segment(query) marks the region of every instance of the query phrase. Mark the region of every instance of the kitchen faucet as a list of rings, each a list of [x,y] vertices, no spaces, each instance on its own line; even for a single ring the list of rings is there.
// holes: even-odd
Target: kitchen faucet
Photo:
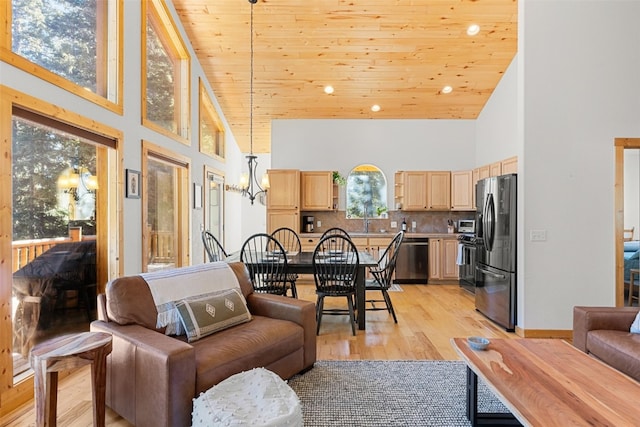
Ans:
[[[364,228],[364,232],[367,233],[369,232],[369,222],[370,222],[367,216],[367,204],[365,201],[363,204],[363,212]]]

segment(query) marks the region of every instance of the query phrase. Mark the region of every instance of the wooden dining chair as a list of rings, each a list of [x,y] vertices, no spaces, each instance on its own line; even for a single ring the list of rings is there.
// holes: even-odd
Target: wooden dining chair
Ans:
[[[324,238],[328,236],[334,236],[336,235],[343,236],[350,240],[351,238],[347,231],[339,227],[332,227],[324,232],[320,238]]]
[[[227,258],[228,255],[221,244],[211,232],[205,230],[202,233],[202,240],[210,263],[211,262],[222,261]]]
[[[629,229],[623,229],[624,233],[623,235],[624,241],[631,241],[633,240],[634,232],[634,228],[636,227],[633,227]]]
[[[292,254],[301,252],[301,244],[299,236],[293,229],[286,227],[281,227],[274,231],[271,235],[274,238],[280,243],[288,254]],[[297,293],[296,282],[299,276],[295,273],[287,273],[287,278],[290,284],[293,299],[298,297]]]
[[[320,240],[313,253],[313,266],[317,300],[316,306],[317,334],[319,334],[323,314],[336,315],[347,315],[352,329],[352,335],[356,335],[356,320],[355,309],[356,279],[359,263],[359,257],[357,249],[350,239],[341,235],[330,235]],[[324,301],[326,297],[346,298],[348,309],[340,308],[324,309]]]
[[[255,292],[275,294],[286,296],[289,287],[289,283],[287,273],[288,264],[285,250],[281,244],[274,238],[270,235],[265,233],[259,233],[253,235],[246,240],[243,245],[240,254],[240,261],[244,263],[248,270]]]
[[[392,284],[393,276],[395,269],[398,252],[405,233],[401,231],[396,234],[379,259],[377,267],[369,268],[372,278],[365,280],[365,290],[370,291],[381,291],[383,299],[367,299],[365,303],[370,303],[371,307],[366,306],[366,310],[387,310],[392,316],[395,323],[398,323],[396,315],[388,291]],[[384,302],[385,307],[377,307],[375,303]]]

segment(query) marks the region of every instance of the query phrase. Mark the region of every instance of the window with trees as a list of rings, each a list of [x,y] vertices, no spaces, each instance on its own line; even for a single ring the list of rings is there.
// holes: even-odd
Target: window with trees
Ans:
[[[63,0],[36,1],[32,0],[11,0],[11,8],[0,7],[0,15],[10,14],[10,16],[0,16],[4,22],[11,22],[10,36],[2,42],[9,44],[2,49],[2,59],[26,71],[84,98],[121,113],[122,72],[121,49],[122,1],[83,0],[85,1]]]
[[[189,185],[188,180],[190,159],[143,140],[143,187],[142,195],[144,207],[143,214],[143,271],[156,271],[189,265],[188,243],[189,229]]]
[[[221,159],[225,159],[225,137],[224,128],[206,89],[204,85],[200,81],[200,98],[199,102],[200,124],[200,151],[205,154]]]
[[[97,283],[107,281],[106,259],[99,254],[106,244],[99,238],[98,229],[108,230],[107,218],[109,207],[97,213],[96,206],[106,201],[106,192],[100,193],[100,184],[105,186],[108,181],[107,165],[116,145],[116,140],[14,105],[11,114],[11,183],[10,200],[12,224],[11,235],[10,291],[11,299],[12,347],[14,383],[30,375],[28,359],[29,350],[38,342],[72,331],[85,331],[89,329],[89,322],[95,318],[95,298],[100,289]],[[98,273],[102,261],[102,271]]]
[[[188,143],[190,74],[190,58],[188,52],[164,3],[160,0],[148,0],[142,2],[143,8],[143,26],[146,35],[142,38],[142,60],[143,68],[142,95],[143,119],[144,125],[169,136],[176,137],[183,143]]]
[[[367,164],[363,164],[354,168],[349,174],[347,178],[346,193],[346,212],[347,218],[357,219],[358,218],[377,218],[383,216],[387,211],[387,187],[386,178],[384,174],[380,169],[373,165]]]

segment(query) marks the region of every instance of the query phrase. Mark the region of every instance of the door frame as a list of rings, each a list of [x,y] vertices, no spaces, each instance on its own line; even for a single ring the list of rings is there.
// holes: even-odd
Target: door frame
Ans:
[[[640,138],[614,138],[615,156],[615,171],[614,194],[614,217],[615,249],[615,303],[617,307],[625,306],[624,299],[624,149],[640,149]]]
[[[101,171],[98,175],[100,191],[96,202],[101,208],[97,209],[97,223],[102,224],[97,231],[97,260],[98,292],[104,292],[102,286],[112,279],[121,275],[124,265],[121,223],[125,220],[121,207],[124,191],[124,184],[122,176],[124,133],[121,131],[61,107],[36,98],[0,84],[0,148],[5,155],[0,158],[0,212],[0,224],[2,230],[12,230],[12,122],[14,105],[77,128],[81,130],[104,136],[114,141],[115,147],[106,151],[99,150],[97,169]],[[0,263],[0,317],[5,320],[0,322],[0,365],[8,367],[0,373],[0,416],[13,410],[33,397],[33,375],[14,385],[13,380],[12,343],[13,332],[10,311],[11,291],[12,279],[11,262]],[[0,236],[0,259],[12,260],[12,233],[7,233]]]

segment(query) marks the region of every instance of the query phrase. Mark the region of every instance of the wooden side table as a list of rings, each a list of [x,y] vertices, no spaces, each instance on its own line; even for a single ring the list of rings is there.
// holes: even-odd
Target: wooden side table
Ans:
[[[93,412],[94,426],[105,427],[106,365],[106,359],[112,348],[112,338],[111,334],[100,332],[85,332],[77,334],[67,335],[49,340],[34,346],[30,354],[30,362],[34,372],[34,390],[36,406],[36,426],[56,426],[58,371],[73,369],[91,363],[93,395]]]
[[[637,299],[640,297],[640,289],[639,292],[639,297],[635,297],[634,294],[634,283],[636,276],[640,276],[640,269],[630,269],[629,287],[628,298],[628,306],[632,306],[632,302],[634,298]]]

